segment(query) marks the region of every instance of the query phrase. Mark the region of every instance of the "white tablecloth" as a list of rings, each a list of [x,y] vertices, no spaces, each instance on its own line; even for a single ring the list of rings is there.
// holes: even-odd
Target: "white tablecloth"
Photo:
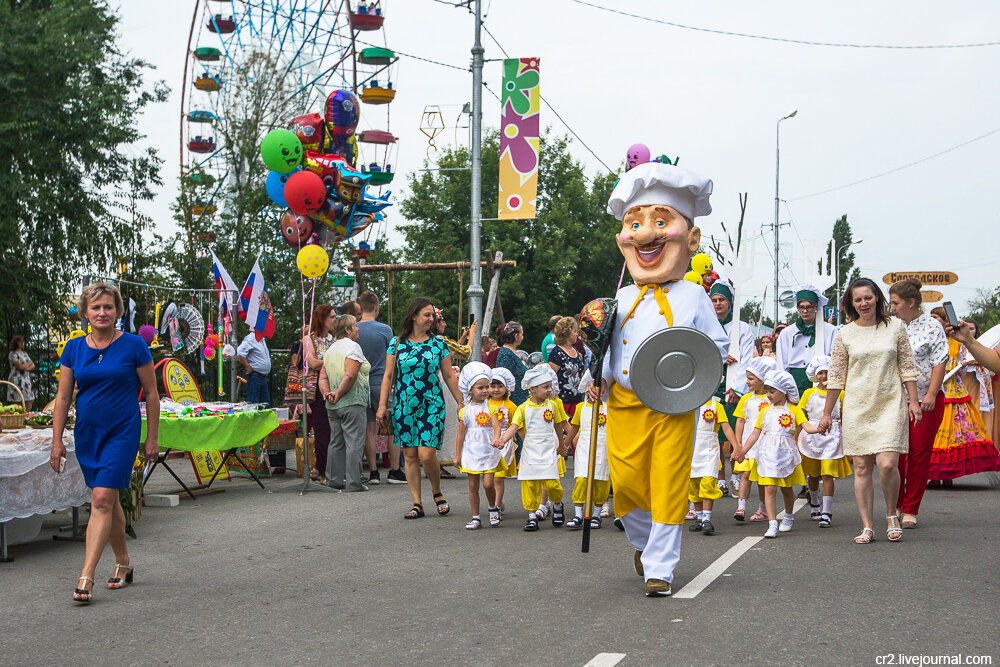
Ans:
[[[64,443],[67,449],[67,460],[65,470],[62,474],[56,474],[49,465],[52,436],[52,429],[21,429],[0,433],[0,523],[16,518],[25,518],[33,515],[80,506],[89,501],[91,490],[87,487],[75,455],[75,449],[72,431],[64,432]]]

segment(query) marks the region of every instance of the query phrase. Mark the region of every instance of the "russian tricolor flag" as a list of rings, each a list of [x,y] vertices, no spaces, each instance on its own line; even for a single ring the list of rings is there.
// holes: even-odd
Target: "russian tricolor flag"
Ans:
[[[229,302],[232,297],[232,292],[237,292],[237,286],[220,261],[212,249],[213,271],[216,289],[219,290],[218,295],[221,315],[228,315],[230,310]],[[245,319],[244,309],[241,303],[237,303],[237,314],[241,319]]]
[[[276,324],[274,313],[265,285],[258,257],[241,293],[238,308],[238,316],[249,324],[253,330],[258,341],[265,337],[269,338],[273,336]]]

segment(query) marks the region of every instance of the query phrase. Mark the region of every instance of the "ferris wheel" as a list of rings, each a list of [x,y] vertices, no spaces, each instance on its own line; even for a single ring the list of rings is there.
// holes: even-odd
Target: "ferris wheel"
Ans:
[[[386,45],[383,28],[386,17],[383,1],[353,3],[349,0],[195,0],[183,77],[179,134],[181,186],[200,194],[191,200],[191,214],[204,219],[226,205],[226,183],[238,168],[217,131],[217,125],[240,113],[238,81],[245,80],[254,62],[264,62],[270,76],[278,76],[284,94],[299,110],[323,112],[324,100],[336,89],[352,90],[363,104],[354,140],[357,168],[369,175],[371,188],[383,188],[392,182],[396,142],[389,125],[389,106],[396,94],[394,77],[398,58]]]

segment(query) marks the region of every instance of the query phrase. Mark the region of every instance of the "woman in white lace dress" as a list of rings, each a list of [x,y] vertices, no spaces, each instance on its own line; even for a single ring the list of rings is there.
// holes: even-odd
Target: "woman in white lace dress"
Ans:
[[[916,391],[916,380],[920,377],[904,324],[888,315],[886,298],[876,284],[865,277],[851,282],[844,295],[841,306],[851,322],[838,332],[834,342],[825,411],[819,427],[825,433],[832,425],[832,413],[842,392],[842,425],[844,454],[853,457],[855,494],[864,529],[854,540],[859,544],[868,544],[874,539],[873,520],[874,508],[873,467],[878,465],[880,481],[886,504],[887,539],[897,542],[903,534],[895,509],[899,486],[898,456],[908,451],[908,419],[919,424],[921,413]],[[903,386],[910,401],[904,401]]]
[[[14,335],[11,340],[8,358],[11,369],[8,380],[20,389],[21,395],[11,387],[7,387],[7,398],[9,402],[19,403],[22,395],[28,411],[30,412],[34,396],[31,379],[29,374],[35,367],[25,350],[25,338],[20,335]]]

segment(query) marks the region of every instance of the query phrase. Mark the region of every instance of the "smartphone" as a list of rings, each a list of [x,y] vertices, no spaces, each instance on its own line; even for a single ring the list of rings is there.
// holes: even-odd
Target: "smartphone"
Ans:
[[[66,461],[66,457],[60,457],[60,462],[59,466],[58,473],[62,473],[65,472]]]
[[[468,326],[471,328],[475,322],[475,318],[474,314],[470,313],[469,315],[469,319]]]
[[[954,328],[958,328],[960,322],[956,315],[952,302],[947,301],[942,304],[945,311],[950,325]]]

